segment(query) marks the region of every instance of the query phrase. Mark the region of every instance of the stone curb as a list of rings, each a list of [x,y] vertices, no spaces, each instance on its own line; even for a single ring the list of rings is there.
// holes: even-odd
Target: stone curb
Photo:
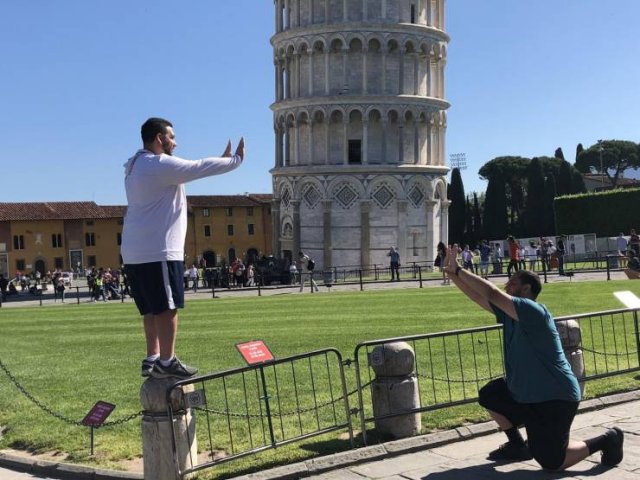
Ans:
[[[293,480],[359,464],[415,452],[491,434],[499,431],[494,422],[490,421],[484,423],[468,425],[449,430],[392,441],[377,445],[369,446],[325,456],[232,478],[234,480]],[[87,466],[36,460],[0,452],[0,466],[15,470],[62,480],[145,480],[141,474],[101,469]],[[581,402],[578,413],[585,413],[633,401],[640,400],[640,389]]]
[[[359,464],[411,453],[488,435],[497,432],[498,428],[492,420],[483,423],[464,426],[449,430],[397,440],[317,458],[297,463],[236,477],[230,480],[295,480],[306,476],[317,475],[332,470],[349,467]],[[640,400],[640,390],[628,392],[588,400],[581,402],[578,413],[585,413],[633,401]]]

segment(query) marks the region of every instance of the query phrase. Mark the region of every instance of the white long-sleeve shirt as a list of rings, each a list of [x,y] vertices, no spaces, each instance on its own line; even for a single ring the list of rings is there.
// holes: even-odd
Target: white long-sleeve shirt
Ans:
[[[124,221],[122,237],[121,254],[125,264],[136,264],[163,261],[183,261],[187,224],[187,204],[184,184],[194,180],[228,172],[238,167],[242,163],[242,159],[238,154],[231,157],[215,157],[192,161],[164,154],[157,155],[147,150],[139,150],[125,165],[125,187],[128,203],[127,212]]]

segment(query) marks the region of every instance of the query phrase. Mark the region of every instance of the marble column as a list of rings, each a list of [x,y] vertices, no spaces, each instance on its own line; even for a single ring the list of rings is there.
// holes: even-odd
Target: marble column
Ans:
[[[272,254],[278,258],[280,258],[282,254],[280,243],[280,238],[281,234],[280,229],[280,198],[274,198],[271,203],[272,232]]]
[[[408,208],[408,202],[405,200],[397,200],[398,217],[397,244],[398,251],[400,254],[401,262],[402,264],[402,259],[406,259],[408,254],[407,249],[408,223],[408,216],[407,212]]]
[[[426,218],[426,233],[427,241],[426,262],[433,262],[435,258],[436,249],[435,234],[435,208],[438,202],[434,200],[425,200]]]
[[[451,202],[450,200],[441,200],[441,221],[440,236],[440,240],[446,245],[448,245],[448,212]]]
[[[332,200],[323,200],[323,261],[323,270],[331,269],[332,265]]]
[[[293,224],[293,250],[292,254],[294,259],[298,259],[298,253],[301,249],[301,235],[300,212],[300,200],[292,200],[291,204],[293,212],[292,216]]]
[[[360,242],[360,251],[361,255],[360,262],[363,268],[368,268],[371,262],[370,249],[371,236],[370,227],[370,214],[371,202],[367,200],[360,202],[360,212],[361,216],[360,223],[360,231],[361,235]]]

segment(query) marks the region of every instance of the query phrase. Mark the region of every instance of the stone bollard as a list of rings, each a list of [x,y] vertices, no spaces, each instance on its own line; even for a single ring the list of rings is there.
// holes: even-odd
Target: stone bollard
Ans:
[[[585,370],[583,354],[581,347],[581,332],[579,323],[571,319],[556,322],[556,325],[565,355],[571,367],[579,382],[581,393],[584,397],[585,389],[585,381],[583,380],[585,375]]]
[[[166,398],[167,390],[176,382],[176,378],[158,379],[150,377],[143,384],[140,391],[140,399],[144,412],[142,421],[143,465],[145,479],[164,480],[179,480],[184,477],[179,476],[174,462],[172,430],[169,421],[167,400]],[[184,395],[194,390],[193,385],[188,385],[180,389],[173,390],[171,402],[174,413],[174,426],[176,433],[176,446],[180,471],[193,467],[197,462],[196,422],[189,409],[184,408],[185,403]],[[186,413],[176,414],[179,410]]]
[[[372,383],[372,398],[375,427],[380,433],[397,438],[402,438],[419,434],[421,429],[421,416],[420,412],[386,418],[377,418],[382,416],[409,410],[420,407],[417,378],[414,373],[415,355],[411,346],[403,341],[378,346],[373,349],[369,356],[369,363],[376,374],[376,378]]]

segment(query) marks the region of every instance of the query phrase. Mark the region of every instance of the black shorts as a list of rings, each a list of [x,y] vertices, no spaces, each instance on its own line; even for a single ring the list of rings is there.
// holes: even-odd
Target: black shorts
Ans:
[[[489,410],[500,414],[507,418],[514,426],[525,426],[527,434],[528,446],[535,460],[544,468],[554,470],[558,469],[564,462],[569,439],[570,429],[578,407],[579,402],[566,401],[558,400],[526,404],[517,402],[512,398],[504,379],[498,379],[490,382],[479,391],[479,404]]]
[[[133,298],[141,315],[152,314],[159,314],[165,311],[184,307],[184,265],[182,261],[164,261],[148,263],[125,265],[125,271],[128,277]]]

